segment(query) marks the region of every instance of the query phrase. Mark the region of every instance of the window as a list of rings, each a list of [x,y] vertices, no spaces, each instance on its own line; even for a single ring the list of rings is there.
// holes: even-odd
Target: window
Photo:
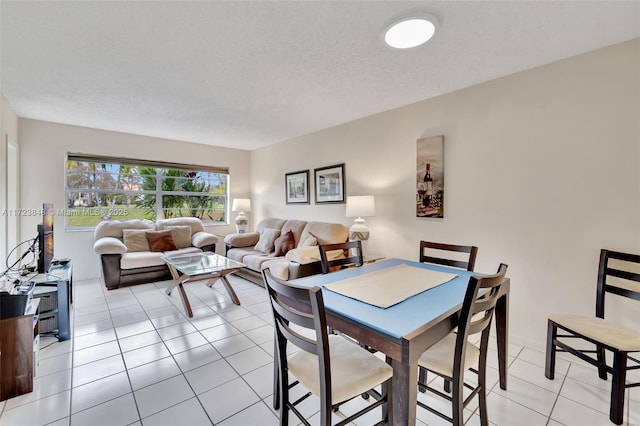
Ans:
[[[144,219],[155,220],[159,218],[197,217],[209,224],[227,224],[228,169],[168,163],[151,162],[139,160],[110,158],[69,154],[67,158],[66,173],[66,184],[67,206],[64,212],[67,229],[81,229],[94,228],[102,219]]]

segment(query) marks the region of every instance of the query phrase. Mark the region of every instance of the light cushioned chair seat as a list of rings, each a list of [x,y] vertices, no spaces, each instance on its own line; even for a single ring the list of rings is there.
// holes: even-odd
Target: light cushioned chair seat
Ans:
[[[613,348],[623,351],[640,351],[640,333],[632,329],[598,317],[586,317],[577,315],[563,314],[550,315],[548,318],[557,324],[572,330],[582,335],[598,341]]]
[[[453,377],[453,367],[456,339],[456,334],[451,333],[428,349],[422,354],[418,362],[420,366],[444,376]],[[478,347],[468,342],[466,346],[465,363],[462,370],[466,370],[477,364],[478,357],[480,352]]]
[[[337,404],[352,398],[369,390],[392,377],[392,368],[386,363],[367,351],[337,335],[328,335],[329,340],[331,364],[332,404]],[[305,387],[316,395],[321,395],[318,370],[318,358],[313,354],[300,350],[289,357],[288,364],[289,370],[300,382]]]

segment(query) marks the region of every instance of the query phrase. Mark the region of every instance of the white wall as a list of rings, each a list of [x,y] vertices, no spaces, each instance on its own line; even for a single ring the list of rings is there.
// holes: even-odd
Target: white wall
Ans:
[[[116,156],[210,166],[221,166],[230,168],[230,197],[247,197],[250,192],[250,153],[246,151],[107,131],[20,118],[18,122],[21,156],[21,207],[25,209],[40,209],[43,202],[52,202],[56,208],[64,209],[66,205],[65,188],[65,155],[69,152]],[[74,280],[99,277],[99,265],[97,256],[93,252],[93,231],[64,231],[64,217],[55,217],[55,226],[54,250],[56,257],[70,257],[74,266]],[[21,235],[23,239],[35,237],[37,223],[41,223],[41,217],[28,217],[22,217]],[[236,230],[232,225],[208,227],[210,232],[225,235]],[[223,246],[222,240],[218,246]]]
[[[18,220],[16,216],[11,216],[6,214],[6,210],[14,206],[18,187],[14,177],[8,175],[15,170],[16,165],[14,160],[16,156],[18,145],[18,136],[17,132],[18,122],[17,116],[5,98],[0,93],[0,273],[6,269],[5,259],[12,263],[13,257],[7,260],[7,255],[17,243],[17,236]],[[13,148],[9,147],[10,144]]]
[[[347,195],[375,194],[377,215],[366,220],[371,232],[367,250],[388,256],[417,260],[419,239],[480,246],[475,270],[493,273],[500,262],[507,262],[512,283],[510,324],[512,339],[543,349],[547,314],[568,311],[593,315],[598,258],[601,247],[640,253],[640,40],[634,40],[393,110],[254,151],[251,155],[252,173],[253,223],[267,216],[352,223],[344,217],[345,205],[286,206],[284,190],[284,173],[302,170],[314,168],[345,162]],[[445,135],[445,219],[415,218],[416,140],[428,136]]]

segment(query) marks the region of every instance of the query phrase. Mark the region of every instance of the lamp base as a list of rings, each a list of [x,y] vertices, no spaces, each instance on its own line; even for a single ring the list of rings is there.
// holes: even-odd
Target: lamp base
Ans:
[[[248,219],[245,214],[244,212],[240,211],[238,215],[235,220],[236,228],[238,234],[246,233],[247,228],[248,224]]]
[[[354,219],[354,224],[349,229],[349,238],[354,241],[356,240],[365,241],[369,239],[369,231],[368,227],[364,223],[364,219],[360,218]]]

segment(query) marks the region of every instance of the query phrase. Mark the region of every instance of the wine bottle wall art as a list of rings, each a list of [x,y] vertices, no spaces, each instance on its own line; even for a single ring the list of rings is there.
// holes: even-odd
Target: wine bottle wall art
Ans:
[[[444,218],[444,136],[440,135],[417,140],[416,186],[415,198],[416,204],[416,217],[423,217]]]

